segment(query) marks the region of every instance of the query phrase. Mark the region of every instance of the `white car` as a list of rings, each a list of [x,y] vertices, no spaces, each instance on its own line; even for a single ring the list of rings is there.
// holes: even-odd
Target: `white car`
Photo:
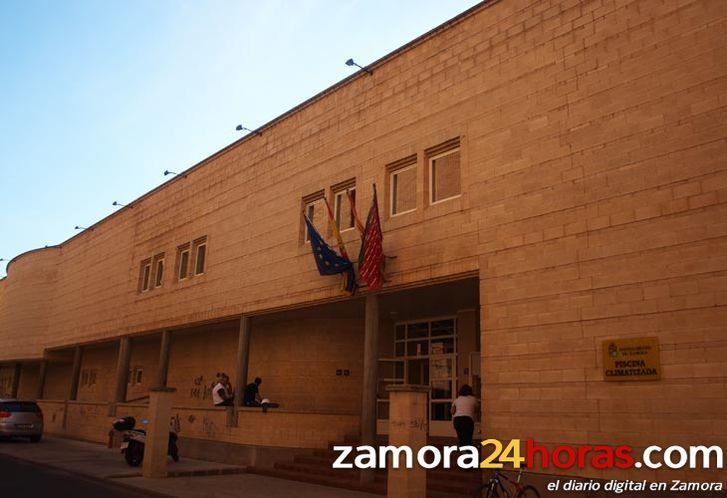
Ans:
[[[33,442],[38,442],[41,440],[43,431],[43,416],[41,408],[33,401],[13,399],[4,399],[0,398],[0,438],[17,437],[27,437]]]

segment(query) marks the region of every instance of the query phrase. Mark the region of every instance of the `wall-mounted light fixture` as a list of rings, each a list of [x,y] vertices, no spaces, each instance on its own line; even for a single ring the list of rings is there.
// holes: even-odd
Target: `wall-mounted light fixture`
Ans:
[[[262,136],[262,133],[259,131],[250,129],[241,125],[242,124],[238,124],[236,127],[236,130],[239,131],[246,131],[253,134],[260,136]]]
[[[348,66],[354,66],[366,72],[370,75],[373,75],[373,71],[358,64],[351,58],[344,63]]]

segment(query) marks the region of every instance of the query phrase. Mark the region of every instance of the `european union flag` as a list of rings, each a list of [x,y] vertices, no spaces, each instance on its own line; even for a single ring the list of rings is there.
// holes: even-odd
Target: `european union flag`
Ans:
[[[345,284],[345,290],[350,293],[355,292],[356,287],[355,274],[353,264],[350,260],[336,253],[323,239],[317,231],[308,217],[304,215],[307,228],[308,237],[317,267],[320,275],[324,276],[329,275],[342,274]]]

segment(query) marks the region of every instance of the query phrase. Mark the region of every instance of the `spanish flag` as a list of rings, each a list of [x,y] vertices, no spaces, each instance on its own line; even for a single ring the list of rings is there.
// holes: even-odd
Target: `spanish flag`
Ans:
[[[377,290],[381,288],[385,278],[383,269],[385,261],[385,256],[383,250],[383,236],[378,207],[376,187],[374,183],[373,188],[374,191],[372,203],[363,232],[361,248],[359,254],[359,279],[367,284],[371,290]]]

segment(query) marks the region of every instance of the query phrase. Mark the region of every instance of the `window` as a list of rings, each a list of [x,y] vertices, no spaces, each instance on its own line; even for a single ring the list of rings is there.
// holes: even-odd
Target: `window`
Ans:
[[[355,206],[356,195],[356,191],[355,187],[349,187],[334,192],[334,218],[340,231],[343,231],[351,229],[355,227],[355,219],[351,207],[351,200]],[[347,191],[350,194],[351,198],[349,202]]]
[[[188,243],[182,246],[178,247],[178,251],[177,262],[178,270],[177,272],[178,280],[183,280],[187,278],[189,274],[189,258],[190,254],[189,245]]]
[[[410,212],[416,210],[416,185],[417,173],[416,156],[404,160],[389,166],[390,210],[390,215],[394,216]]]
[[[456,139],[433,149],[428,152],[429,161],[429,178],[430,204],[432,204],[457,197],[461,194],[461,180],[459,139]]]
[[[164,253],[154,255],[153,266],[153,276],[154,288],[158,288],[162,286],[164,274]]]
[[[141,384],[143,376],[143,368],[137,367],[132,370],[128,371],[127,384],[134,385]]]
[[[81,374],[81,387],[90,387],[96,384],[97,370],[95,369],[88,370],[83,370]]]
[[[142,292],[149,290],[150,286],[151,272],[151,259],[146,260],[142,261],[141,266],[139,281],[139,291]]]
[[[323,199],[324,197],[324,191],[320,191],[303,198],[303,212],[314,225],[319,232],[323,225],[325,218],[325,208]],[[302,220],[303,242],[309,242],[308,233],[305,222]]]
[[[202,237],[194,241],[193,245],[195,265],[194,266],[194,275],[199,275],[203,274],[205,270],[206,252],[206,237]]]

